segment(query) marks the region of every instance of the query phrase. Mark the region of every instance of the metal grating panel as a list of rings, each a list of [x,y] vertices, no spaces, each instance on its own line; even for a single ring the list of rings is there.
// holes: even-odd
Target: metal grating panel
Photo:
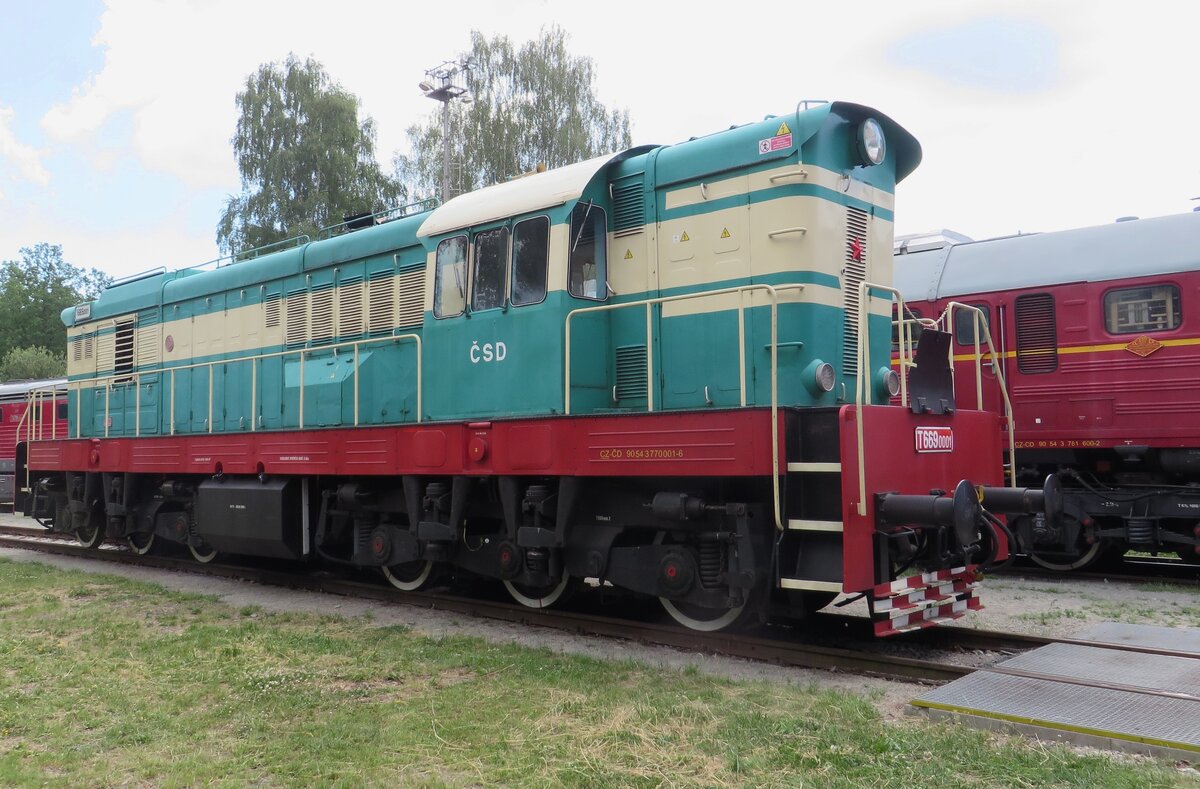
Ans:
[[[866,278],[868,255],[867,241],[868,223],[868,214],[859,208],[847,207],[847,226],[843,266],[843,299],[844,321],[843,346],[843,372],[847,375],[856,375],[858,371],[857,354],[857,343],[860,318],[860,285]]]
[[[397,327],[404,327],[420,325],[423,321],[424,301],[424,269],[420,269],[403,273],[397,276],[397,287],[399,294]]]
[[[1107,622],[1100,624],[1075,637],[1082,640],[1102,642],[1109,644],[1123,644],[1133,646],[1167,649],[1180,652],[1192,652],[1200,659],[1200,629],[1193,628],[1185,629],[1126,623]]]
[[[326,342],[332,339],[334,331],[334,292],[331,285],[326,285],[318,288],[314,288],[310,297],[311,306],[310,311],[310,337],[313,342]]]
[[[1019,296],[1015,301],[1016,353],[1019,372],[1034,374],[1052,372],[1058,367],[1056,336],[1056,325],[1054,301],[1052,294],[1031,294]]]
[[[615,399],[619,400],[647,397],[647,348],[643,345],[635,346],[617,346],[616,351],[616,378],[617,382]]]
[[[1195,701],[1147,694],[995,673],[979,671],[924,694],[913,702],[914,706],[941,709],[1081,733],[1200,751],[1200,719]]]
[[[361,277],[347,278],[340,284],[338,290],[338,304],[337,333],[340,338],[356,337],[364,332],[363,318],[363,289]]]
[[[264,305],[264,324],[266,328],[275,328],[280,326],[281,320],[281,294],[276,293],[267,295]]]
[[[303,345],[307,342],[308,332],[308,293],[304,291],[298,291],[287,294],[285,305],[286,316],[285,339],[286,345],[291,346]]]
[[[368,329],[371,334],[380,334],[390,332],[396,325],[395,311],[396,307],[395,289],[396,279],[390,270],[373,272],[370,276],[368,286]]]
[[[645,223],[645,209],[643,183],[643,173],[621,179],[612,185],[611,190],[613,209],[614,232],[616,237],[634,235],[643,231]]]

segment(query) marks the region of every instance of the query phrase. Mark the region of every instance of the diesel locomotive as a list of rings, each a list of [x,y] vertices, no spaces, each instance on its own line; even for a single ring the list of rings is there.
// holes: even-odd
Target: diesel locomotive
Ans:
[[[1061,478],[1064,496],[1062,518],[1047,518],[1044,514],[1020,516],[1011,523],[1022,551],[1039,564],[1058,571],[1080,569],[1127,551],[1174,554],[1191,564],[1200,562],[1200,394],[1200,213],[1120,221],[1108,225],[955,244],[925,243],[915,238],[897,248],[895,280],[907,299],[909,316],[936,316],[954,299],[981,309],[999,346],[998,368],[987,366],[987,377],[1001,375],[1010,382],[1019,477],[1032,482],[1053,471]],[[976,361],[971,315],[960,311],[951,353],[961,374]],[[1000,407],[992,388],[984,403]]]
[[[469,574],[497,580],[524,606],[552,606],[582,582],[657,600],[686,627],[712,631],[749,619],[802,616],[844,593],[868,598],[880,635],[926,626],[976,609],[979,566],[1006,556],[1007,538],[995,511],[1042,509],[1054,498],[1050,488],[1005,489],[996,414],[947,401],[948,365],[930,353],[910,409],[888,405],[899,381],[889,366],[894,188],[921,159],[918,142],[890,118],[867,107],[841,102],[811,106],[674,145],[640,147],[485,187],[435,207],[413,206],[349,221],[326,231],[195,268],[151,273],[120,283],[62,314],[68,335],[68,435],[28,441],[28,512],[91,546],[106,536],[143,553],[166,541],[186,547],[199,562],[235,553],[379,568],[398,589],[416,590],[441,577]]]

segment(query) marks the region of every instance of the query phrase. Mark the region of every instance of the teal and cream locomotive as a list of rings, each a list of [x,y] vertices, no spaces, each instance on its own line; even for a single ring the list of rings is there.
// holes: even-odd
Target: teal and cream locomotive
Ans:
[[[107,535],[140,553],[173,541],[205,562],[222,552],[380,567],[394,586],[411,591],[453,573],[497,579],[525,606],[548,606],[583,581],[659,599],[668,613],[689,628],[718,629],[750,617],[800,616],[844,593],[868,597],[881,634],[925,626],[977,608],[977,568],[1006,554],[1003,526],[979,505],[982,487],[1003,485],[996,414],[950,408],[920,387],[945,383],[932,352],[913,379],[909,409],[887,404],[903,382],[890,370],[894,190],[921,158],[917,141],[888,117],[863,106],[832,102],[672,145],[641,147],[486,187],[432,208],[414,206],[354,220],[321,233],[190,269],[155,272],[111,286],[94,301],[68,309],[69,422],[64,436],[30,425],[27,508],[52,528],[94,545]],[[1042,494],[991,489],[988,509],[1027,508]]]

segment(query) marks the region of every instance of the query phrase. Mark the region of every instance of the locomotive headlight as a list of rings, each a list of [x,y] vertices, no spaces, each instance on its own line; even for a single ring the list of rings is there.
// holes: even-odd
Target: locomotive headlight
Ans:
[[[801,375],[801,380],[805,387],[815,396],[820,396],[833,390],[836,382],[836,373],[832,365],[816,358],[806,367]]]
[[[897,396],[900,391],[900,381],[898,373],[893,369],[889,367],[885,367],[878,370],[876,376],[876,388],[880,398],[886,400]]]
[[[869,118],[860,125],[858,135],[858,143],[859,153],[865,165],[878,165],[883,161],[886,153],[886,141],[881,124],[875,118]]]

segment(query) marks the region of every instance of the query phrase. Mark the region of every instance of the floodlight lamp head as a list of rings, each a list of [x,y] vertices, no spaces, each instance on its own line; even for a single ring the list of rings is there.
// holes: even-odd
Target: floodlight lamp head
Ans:
[[[419,89],[424,92],[428,92],[434,89],[434,86],[428,80],[424,80],[419,83]]]

